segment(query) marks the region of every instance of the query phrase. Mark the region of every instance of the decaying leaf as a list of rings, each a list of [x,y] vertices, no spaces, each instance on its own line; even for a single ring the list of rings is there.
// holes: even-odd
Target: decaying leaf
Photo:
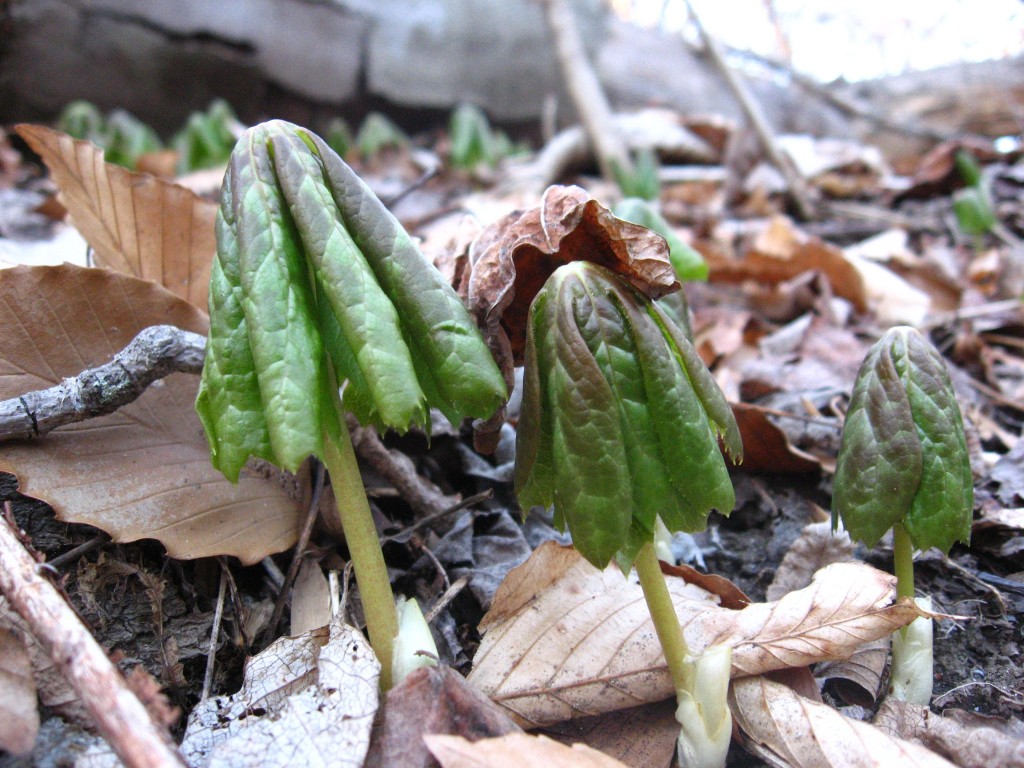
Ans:
[[[676,701],[671,699],[663,701],[589,718],[581,718],[552,726],[544,730],[545,734],[568,746],[577,743],[582,743],[633,768],[669,768],[675,756],[680,727],[675,717]]]
[[[731,683],[729,701],[735,725],[741,730],[741,741],[747,749],[774,765],[798,768],[906,768],[912,766],[932,768],[952,768],[952,764],[930,751],[914,743],[894,738],[869,724],[847,718],[830,706],[816,703],[804,698],[785,686],[759,676],[735,680]]]
[[[246,664],[241,691],[233,695],[206,700],[193,709],[181,750],[191,766],[238,768],[245,766],[362,766],[369,744],[371,727],[377,709],[379,664],[363,634],[336,619],[329,626],[300,636],[281,638]]]
[[[770,224],[753,242],[742,258],[729,258],[704,246],[697,246],[710,265],[710,281],[715,282],[740,282],[751,280],[774,285],[811,270],[819,271],[825,275],[834,293],[850,301],[859,312],[867,311],[868,299],[864,282],[856,267],[847,260],[841,250],[817,238],[805,236],[796,229],[791,221],[783,217],[775,217]]]
[[[523,212],[512,213],[485,228],[473,243],[470,253],[471,271],[463,291],[493,351],[509,347],[516,365],[521,365],[530,303],[547,279],[558,267],[575,260],[585,260],[601,265],[621,275],[645,295],[655,299],[680,288],[668,257],[668,248],[664,238],[645,228],[619,219],[579,187],[552,186],[545,191],[540,205]]]
[[[332,617],[330,606],[330,588],[326,577],[315,559],[307,559],[302,562],[293,587],[290,608],[290,634],[295,636],[327,625]]]
[[[937,716],[927,708],[890,697],[884,701],[873,722],[878,728],[895,737],[918,742],[953,761],[962,768],[1021,768],[1024,764],[1024,740],[983,722],[963,722],[972,716],[959,709]]]
[[[776,570],[773,580],[766,591],[766,597],[769,601],[779,599],[789,592],[803,588],[810,584],[815,573],[820,569],[833,563],[853,560],[854,545],[845,531],[833,532],[831,522],[819,522],[806,525],[798,538],[794,541]]]
[[[744,447],[743,470],[751,472],[767,472],[791,474],[803,474],[820,471],[822,465],[815,457],[793,446],[785,432],[770,420],[764,409],[752,404],[740,402],[735,402],[730,404],[742,437],[742,443]]]
[[[9,630],[0,629],[0,714],[0,749],[15,755],[24,755],[32,751],[40,725],[35,688],[28,650],[19,637]]]
[[[216,206],[181,186],[104,162],[102,149],[87,141],[74,139],[66,134],[39,125],[19,125],[17,131],[48,166],[60,192],[59,200],[67,209],[75,226],[94,249],[96,265],[159,283],[176,295],[205,310],[211,264],[215,252],[214,225]]]
[[[461,736],[472,741],[522,732],[501,710],[449,666],[418,668],[398,685],[387,692],[379,713],[364,768],[429,768],[436,765],[423,740],[424,734],[444,734]]]
[[[443,768],[521,768],[525,766],[544,766],[548,768],[627,768],[622,763],[582,744],[575,744],[571,748],[543,736],[531,736],[523,734],[513,734],[508,736],[471,742],[459,736],[430,735],[423,737],[429,748]]]
[[[470,679],[523,725],[538,726],[630,707],[675,695],[639,584],[632,578],[624,578],[614,565],[600,572],[573,550],[549,542],[538,548],[527,562],[508,574],[480,627],[484,635]],[[918,611],[910,602],[894,604],[894,577],[860,563],[839,563],[820,571],[811,585],[771,603],[752,604],[739,611],[718,607],[718,597],[671,576],[668,584],[691,652],[698,654],[715,642],[732,645],[733,676],[755,675],[769,670],[802,666],[822,660],[848,657],[862,643],[888,634],[916,618]]]
[[[111,415],[60,428],[37,440],[4,443],[0,469],[17,474],[22,492],[48,501],[63,521],[95,525],[121,542],[157,537],[174,557],[193,558],[223,554],[251,563],[294,544],[302,521],[298,504],[286,494],[281,476],[247,471],[235,486],[212,467],[202,429],[192,407],[198,386],[197,377],[175,373],[149,387],[139,399]],[[106,362],[146,326],[168,323],[199,333],[206,332],[206,314],[154,284],[110,271],[67,266],[56,267],[18,267],[0,272],[0,338],[4,339],[0,371],[0,400],[52,386],[64,378]]]

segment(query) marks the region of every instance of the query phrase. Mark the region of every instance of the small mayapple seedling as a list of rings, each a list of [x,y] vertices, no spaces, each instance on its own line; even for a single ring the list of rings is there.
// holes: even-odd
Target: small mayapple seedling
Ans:
[[[871,548],[890,528],[893,532],[894,560],[899,598],[914,599],[913,551],[934,547],[947,554],[955,541],[969,542],[973,507],[973,483],[962,418],[947,369],[938,351],[917,331],[907,326],[890,329],[869,351],[857,375],[845,421],[834,483],[833,528],[841,522],[851,536]],[[927,706],[932,692],[932,621],[923,616],[894,635],[891,686],[894,697]],[[930,601],[917,601],[927,611]]]

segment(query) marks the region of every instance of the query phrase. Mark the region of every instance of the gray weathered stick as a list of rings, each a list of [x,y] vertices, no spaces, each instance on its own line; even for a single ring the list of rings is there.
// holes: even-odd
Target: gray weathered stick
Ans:
[[[0,517],[0,589],[11,605],[26,621],[32,633],[47,650],[54,663],[81,698],[101,734],[128,768],[180,768],[184,762],[166,734],[153,722],[144,706],[128,686],[123,677],[65,600],[51,583],[39,575],[40,564],[32,558],[6,520]]]
[[[57,427],[111,413],[136,399],[151,383],[174,372],[200,373],[205,355],[205,337],[167,325],[147,327],[107,364],[91,369],[50,388],[0,402],[0,440],[28,439],[44,435]]]

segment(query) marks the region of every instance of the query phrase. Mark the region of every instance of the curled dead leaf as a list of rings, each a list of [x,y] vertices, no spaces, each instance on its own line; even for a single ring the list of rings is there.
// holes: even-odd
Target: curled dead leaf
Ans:
[[[35,440],[4,443],[0,469],[18,475],[21,492],[50,502],[61,520],[97,526],[119,541],[158,538],[175,558],[233,555],[250,564],[292,545],[303,523],[298,504],[286,492],[281,474],[246,470],[238,485],[231,484],[211,465],[209,450],[193,406],[198,388],[198,377],[175,373],[153,384],[137,400],[112,414],[63,427]],[[166,322],[197,333],[207,332],[206,314],[157,285],[108,270],[64,267],[18,267],[0,271],[0,335],[5,341],[0,359],[0,401],[45,388],[107,361],[145,327]]]
[[[740,730],[740,742],[750,751],[774,765],[783,765],[795,768],[908,768],[914,766],[925,768],[952,768],[952,764],[930,751],[914,743],[893,738],[874,726],[844,716],[830,706],[816,703],[804,698],[785,686],[759,676],[733,680],[730,686],[729,701],[735,726]]]
[[[538,548],[528,561],[508,574],[480,628],[485,633],[469,679],[510,712],[514,720],[529,727],[618,710],[671,697],[674,692],[641,589],[634,577],[625,579],[614,564],[602,572],[587,563],[574,550],[549,542]],[[739,611],[721,608],[718,597],[669,574],[669,588],[691,653],[698,654],[714,643],[731,645],[734,677],[848,657],[863,643],[888,634],[920,615],[912,603],[894,603],[894,577],[861,563],[839,563],[820,571],[811,585],[771,603],[754,603]]]
[[[94,250],[96,265],[162,284],[173,293],[205,311],[211,265],[216,248],[214,230],[216,206],[184,187],[104,162],[104,151],[93,144],[43,126],[23,124],[16,127],[17,132],[46,163],[59,190],[59,200],[67,210],[74,224]]]
[[[495,338],[504,336],[516,365],[522,364],[528,308],[547,278],[559,267],[574,260],[586,260],[603,266],[623,276],[639,291],[654,299],[681,288],[668,258],[668,247],[663,237],[641,226],[619,219],[579,187],[555,185],[546,190],[538,207],[510,214],[486,227],[477,237],[470,249],[471,270],[462,290],[494,352],[507,345]]]

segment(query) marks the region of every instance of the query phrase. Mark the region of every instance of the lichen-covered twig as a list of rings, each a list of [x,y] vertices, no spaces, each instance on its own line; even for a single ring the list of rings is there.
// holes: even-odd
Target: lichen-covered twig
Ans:
[[[88,710],[101,734],[128,768],[179,768],[185,764],[166,733],[154,723],[145,707],[57,589],[39,573],[41,565],[32,558],[7,520],[0,518],[0,590],[14,608],[26,621],[32,633],[47,650],[54,663],[75,690]]]
[[[203,364],[206,342],[205,337],[168,325],[145,328],[108,363],[85,371],[54,386],[0,402],[0,441],[40,437],[61,426],[108,414],[133,401],[153,382],[174,372],[200,373]]]

